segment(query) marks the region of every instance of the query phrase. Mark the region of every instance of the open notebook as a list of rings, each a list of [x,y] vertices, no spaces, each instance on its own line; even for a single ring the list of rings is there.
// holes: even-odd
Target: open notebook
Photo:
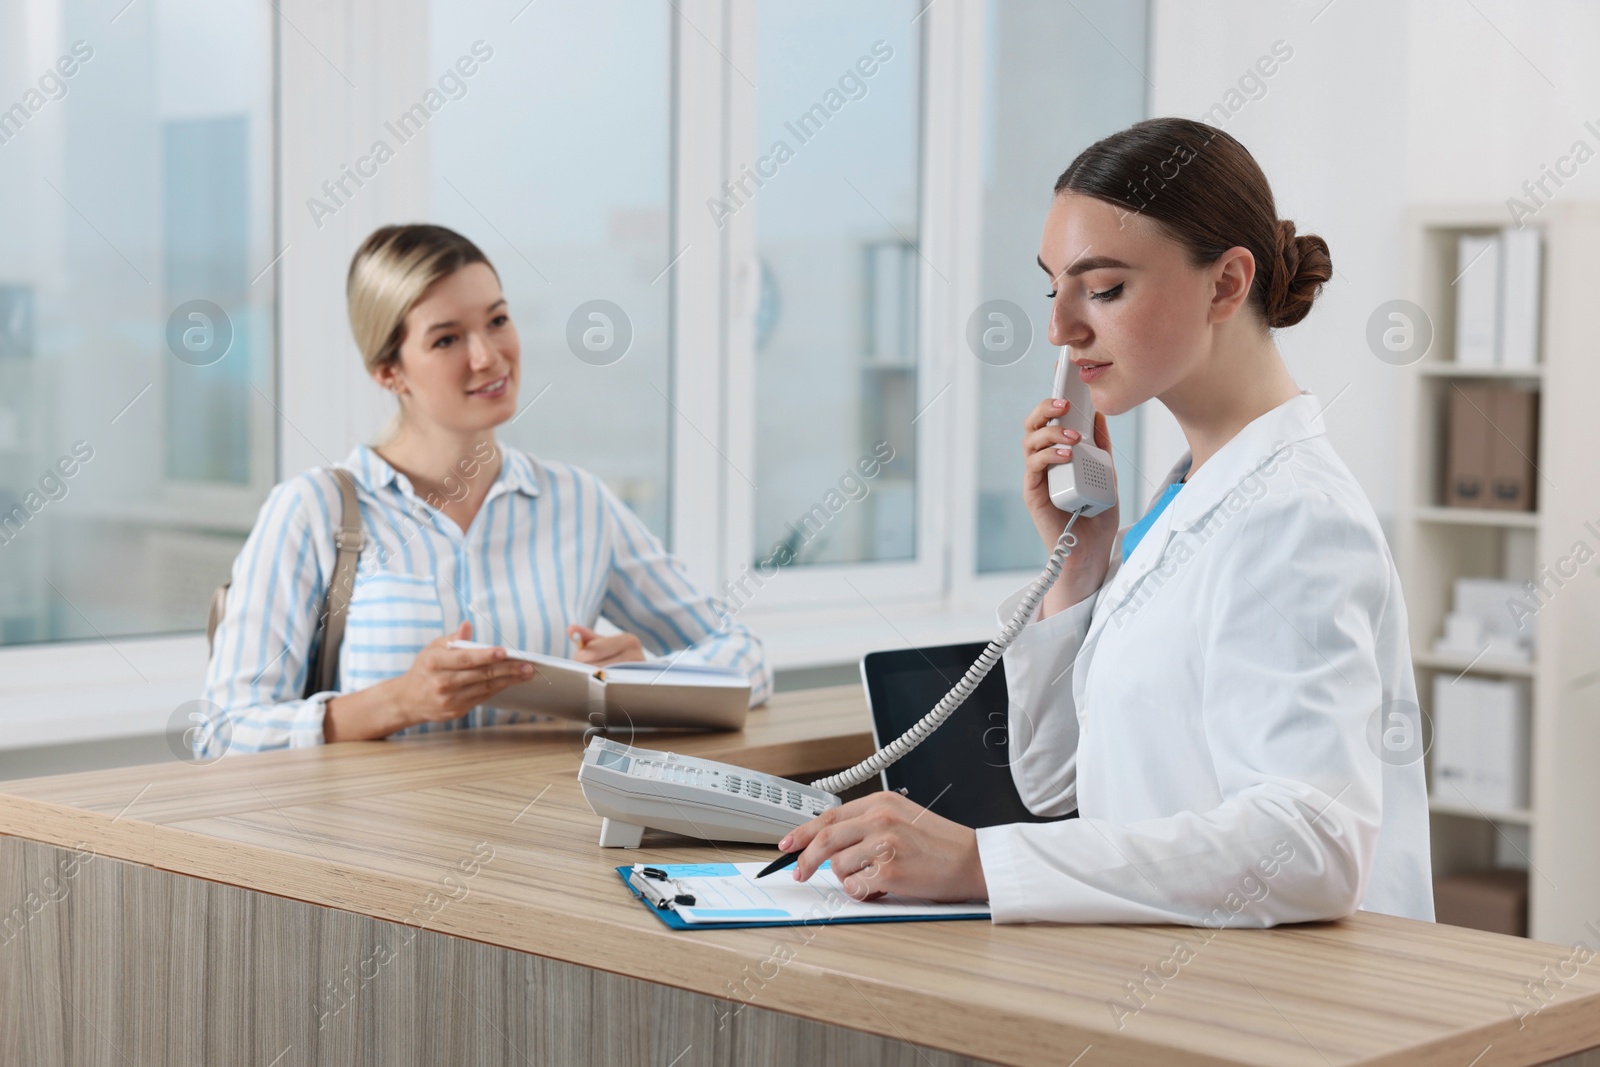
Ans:
[[[638,865],[616,867],[625,885],[665,923],[675,929],[802,925],[946,919],[990,918],[990,906],[985,902],[940,903],[890,894],[872,901],[858,902],[846,894],[826,861],[806,882],[795,881],[789,868],[757,880],[765,862]],[[665,878],[645,874],[646,869]]]
[[[569,659],[506,648],[508,657],[532,663],[536,669],[533,679],[508,687],[489,701],[497,708],[558,716],[597,725],[623,729],[630,727],[691,727],[734,730],[744,726],[752,687],[743,671],[669,659],[596,666]],[[451,641],[451,648],[485,648],[494,646],[468,641]]]

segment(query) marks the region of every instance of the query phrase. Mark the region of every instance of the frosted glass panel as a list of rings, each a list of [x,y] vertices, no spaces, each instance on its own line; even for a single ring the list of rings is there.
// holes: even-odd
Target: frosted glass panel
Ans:
[[[1103,0],[1064,4],[1056,0],[989,0],[986,6],[983,230],[980,301],[1007,300],[1027,313],[1034,339],[1025,356],[1003,366],[1000,359],[980,365],[979,499],[976,568],[981,572],[1036,569],[1048,555],[1021,499],[1021,424],[1028,411],[1049,394],[1056,351],[1047,341],[1050,285],[1034,260],[1055,181],[1075,156],[1096,140],[1144,118],[1146,5]],[[1122,501],[1122,523],[1132,523],[1137,490],[1137,413],[1109,419]]]
[[[113,12],[78,0],[0,3],[0,188],[0,549],[0,643],[107,638],[203,628],[210,590],[224,579],[272,480],[275,449],[273,319],[273,197],[270,5],[153,0]]]
[[[728,211],[755,210],[762,283],[756,340],[757,444],[755,531],[757,558],[798,565],[912,559],[916,552],[917,293],[922,259],[918,250],[920,74],[918,6],[911,3],[794,3],[766,0],[758,4],[757,157],[735,172],[726,203]]]
[[[450,71],[465,56],[472,58],[460,94],[430,119],[433,220],[466,234],[485,250],[499,271],[522,343],[521,414],[500,432],[505,440],[542,457],[575,463],[601,476],[663,539],[667,539],[669,386],[669,239],[671,6],[651,0],[546,0],[510,8],[499,0],[440,0],[432,6],[432,70]]]

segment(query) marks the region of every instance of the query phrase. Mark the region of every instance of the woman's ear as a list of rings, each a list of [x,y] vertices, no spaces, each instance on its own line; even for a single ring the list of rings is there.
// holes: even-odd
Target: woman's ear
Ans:
[[[384,389],[398,395],[405,391],[398,359],[392,359],[374,370],[371,377]]]
[[[1256,267],[1252,252],[1241,246],[1235,246],[1225,251],[1210,268],[1213,279],[1213,290],[1210,321],[1215,323],[1224,321],[1232,317],[1247,300],[1252,287]]]

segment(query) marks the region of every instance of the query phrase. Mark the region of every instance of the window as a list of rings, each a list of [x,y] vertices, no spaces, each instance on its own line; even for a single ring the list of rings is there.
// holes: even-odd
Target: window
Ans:
[[[1046,551],[1021,500],[1021,421],[1049,393],[1056,351],[1047,339],[1050,283],[1034,261],[1053,184],[1075,155],[1098,139],[1144,118],[1145,80],[1135,63],[1143,61],[1146,13],[1143,6],[1107,3],[1061,4],[1053,0],[988,0],[985,11],[981,282],[981,301],[1005,300],[1026,313],[1032,341],[1021,357],[1004,354],[980,362],[976,569],[979,573],[1036,569]],[[1134,508],[1150,491],[1138,469],[1138,415],[1130,413],[1109,419],[1125,526],[1135,520]],[[1068,103],[1093,99],[1093,108]]]
[[[118,13],[47,0],[0,7],[0,191],[0,515],[0,645],[201,629],[211,588],[224,579],[274,475],[273,255],[272,26],[264,8],[178,0],[132,5]]]
[[[794,566],[913,560],[918,554],[917,415],[921,344],[917,329],[920,279],[920,35],[911,1],[868,5],[835,1],[798,6],[778,0],[757,3],[756,157],[730,174],[726,211],[754,211],[759,262],[759,302],[755,318],[756,448],[754,523],[756,558]]]
[[[500,433],[506,442],[546,458],[576,463],[602,477],[658,535],[666,537],[669,496],[670,297],[669,200],[670,178],[670,6],[650,0],[591,4],[578,0],[541,0],[510,20],[504,2],[437,0],[432,7],[431,63],[448,101],[431,120],[431,219],[470,236],[491,257],[502,280],[522,344],[521,414]]]
[[[594,470],[662,536],[698,581],[745,610],[779,665],[849,661],[867,647],[961,639],[989,631],[996,592],[1045,558],[1017,493],[1018,421],[1048,387],[1044,289],[1032,256],[1051,182],[1078,149],[1142,116],[1145,8],[1101,1],[997,0],[974,6],[910,0],[798,7],[778,0],[432,1],[421,19],[349,0],[297,7],[151,0],[93,14],[65,0],[37,0],[0,13],[0,365],[0,646],[84,639],[82,646],[0,650],[0,675],[35,679],[1,714],[35,743],[146,730],[199,690],[207,595],[225,576],[271,484],[378,436],[394,402],[366,377],[349,335],[342,284],[351,253],[375,226],[426,218],[466,233],[494,259],[523,339],[522,412],[501,434],[510,444]],[[1029,355],[1012,365],[976,364],[964,341],[970,310],[995,298],[1027,308],[1035,336]],[[1112,425],[1126,502],[1139,485],[1131,419]],[[83,677],[74,721],[61,718],[58,679],[66,662]],[[122,637],[176,633],[136,647]]]

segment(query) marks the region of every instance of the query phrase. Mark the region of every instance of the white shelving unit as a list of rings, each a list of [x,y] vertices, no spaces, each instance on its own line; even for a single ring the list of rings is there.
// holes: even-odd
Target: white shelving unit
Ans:
[[[1600,290],[1600,205],[1550,204],[1529,221],[1543,236],[1542,363],[1532,370],[1454,366],[1456,237],[1499,230],[1508,223],[1503,204],[1414,206],[1404,216],[1405,293],[1432,318],[1435,339],[1423,360],[1401,370],[1400,421],[1402,446],[1398,451],[1397,559],[1410,615],[1411,641],[1420,700],[1428,713],[1436,674],[1528,679],[1531,687],[1530,808],[1487,812],[1455,797],[1433,795],[1433,861],[1435,876],[1509,865],[1529,868],[1529,934],[1536,939],[1571,944],[1591,935],[1584,923],[1600,920],[1600,457],[1600,354],[1594,315]],[[1450,383],[1469,378],[1529,382],[1540,389],[1535,513],[1441,507]],[[1441,656],[1430,651],[1451,605],[1453,579],[1468,576],[1534,580],[1543,569],[1573,558],[1581,542],[1594,556],[1549,596],[1538,612],[1538,645],[1533,662]]]

